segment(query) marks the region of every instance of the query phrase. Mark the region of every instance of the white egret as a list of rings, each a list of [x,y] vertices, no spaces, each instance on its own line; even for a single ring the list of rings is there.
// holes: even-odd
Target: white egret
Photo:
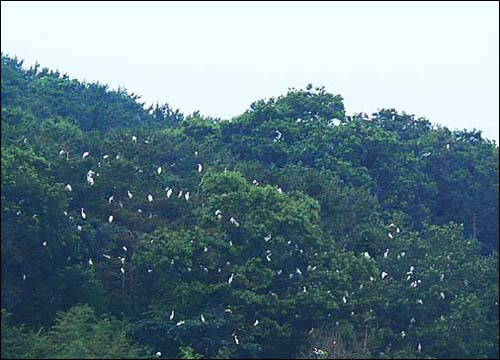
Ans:
[[[200,174],[202,172],[203,168],[202,164],[199,163],[197,167],[197,170]]]
[[[402,331],[401,332],[401,336],[403,339],[406,335],[406,334],[404,330]]]
[[[87,151],[82,154],[82,159],[84,159],[90,155],[91,154]]]
[[[231,275],[229,279],[228,280],[228,284],[231,285],[231,282],[232,284],[234,278],[234,274],[232,272]]]
[[[371,259],[371,258],[368,252],[364,252],[364,257],[367,259]]]
[[[125,274],[125,270],[122,266],[120,269],[120,270],[122,274]]]
[[[440,276],[440,281],[443,281],[445,277],[445,275],[443,272]]]
[[[87,179],[87,183],[92,186],[95,184],[93,183],[95,183],[93,178],[88,176]]]
[[[253,325],[254,327],[258,325],[259,324],[259,320],[256,319]]]
[[[87,216],[85,212],[84,213],[84,208],[81,208],[81,215],[82,219],[83,219],[85,220]]]
[[[231,217],[230,220],[231,223],[237,227],[240,225],[237,220],[233,217]]]
[[[167,198],[171,198],[170,197],[172,194],[173,190],[170,188],[169,187],[166,191]]]
[[[239,340],[236,334],[232,335],[234,336],[234,340],[237,346],[238,344],[239,346]]]
[[[88,260],[88,264],[92,266],[93,264],[93,262],[91,258]]]
[[[109,156],[110,155],[107,154],[103,155],[103,159],[107,159]]]
[[[421,305],[423,305],[423,300],[421,299],[417,299],[417,301],[416,302]]]
[[[162,167],[160,165],[157,170],[158,175],[160,175],[162,171]]]
[[[381,278],[384,279],[388,274],[387,273],[383,271],[381,274]]]
[[[157,356],[161,356],[162,354],[160,351],[156,352],[155,356],[156,355]]]
[[[132,137],[132,142],[135,142],[133,143],[137,142],[137,138],[134,134]]]
[[[180,326],[186,323],[185,322],[185,321],[182,320],[178,322],[177,321],[176,326]]]
[[[445,299],[445,295],[444,292],[440,292],[440,297],[443,299]]]
[[[298,275],[302,275],[302,272],[297,266],[296,271]]]
[[[422,343],[419,343],[417,348],[418,352],[421,352],[422,347],[421,344]]]
[[[78,231],[82,231],[82,226],[78,225],[77,227]]]
[[[175,315],[175,311],[173,310],[172,309],[169,319],[170,321],[173,320],[173,319]]]
[[[127,195],[129,199],[132,199],[133,197],[132,193],[129,191],[127,191]]]
[[[114,196],[110,196],[108,199],[108,204],[111,204],[114,199]]]
[[[22,276],[23,280],[24,281],[25,281],[27,277],[26,274],[23,274],[23,278]]]
[[[108,259],[111,259],[111,256],[106,254],[103,254],[103,258],[104,257]]]
[[[147,197],[148,201],[151,202],[153,201],[153,197],[150,193]]]
[[[111,223],[112,223],[114,218],[113,215],[110,215],[108,218],[108,222]]]
[[[427,157],[431,155],[431,152],[427,152],[423,154],[422,153],[422,157]]]
[[[47,246],[47,241],[45,241],[41,244],[45,247]]]
[[[69,184],[68,183],[65,187],[65,190],[71,192],[72,190],[72,186]]]
[[[259,182],[255,179],[251,182],[255,185],[258,186],[259,184]]]
[[[59,152],[59,156],[63,155],[65,152],[66,151],[61,149]]]
[[[387,234],[390,239],[393,239],[393,237],[392,233],[388,232],[390,233]]]
[[[384,258],[387,258],[389,253],[389,250],[388,247],[384,253]]]
[[[181,189],[178,194],[178,198],[181,198],[183,194],[183,192]]]
[[[190,192],[187,192],[184,196],[186,201],[189,201],[190,196]]]
[[[344,304],[347,303],[347,298],[346,300],[345,294],[342,299],[342,300]]]
[[[203,323],[206,323],[206,320],[203,314],[202,315],[201,313],[200,318]]]
[[[122,246],[123,251],[127,252],[127,250],[128,250],[126,246]]]
[[[146,270],[149,272],[147,273],[150,273],[154,271],[151,269]]]

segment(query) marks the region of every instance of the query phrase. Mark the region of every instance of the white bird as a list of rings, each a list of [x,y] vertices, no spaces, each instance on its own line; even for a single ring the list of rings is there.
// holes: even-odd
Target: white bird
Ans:
[[[271,234],[269,234],[265,236],[264,239],[266,242],[270,241],[272,237]]]
[[[161,356],[162,354],[160,351],[156,352],[155,356],[156,355],[157,356]]]
[[[181,198],[183,194],[183,192],[181,189],[178,194],[178,198]]]
[[[173,319],[175,315],[175,311],[173,309],[172,311],[169,318],[170,321],[173,320]]]
[[[296,271],[298,275],[302,275],[302,271],[298,268],[296,268]]]
[[[390,239],[393,239],[393,237],[392,233],[388,232],[390,233],[387,234]]]
[[[90,153],[87,151],[82,154],[82,159],[84,159],[89,156]]]
[[[132,142],[135,142],[133,143],[137,142],[137,138],[134,134],[132,137]]]
[[[411,322],[412,324],[416,322],[415,318],[413,316],[410,320],[410,324]]]
[[[443,281],[445,277],[445,275],[443,272],[440,276],[440,281]]]
[[[417,303],[423,305],[423,303],[422,299],[417,299]]]
[[[106,254],[103,254],[103,258],[104,257],[108,259],[111,259],[111,256]]]
[[[115,156],[116,161],[117,160],[121,159],[120,158],[120,153],[116,153],[118,154]]]
[[[412,273],[413,273],[414,269],[415,269],[413,265],[411,267],[410,265],[409,272]]]
[[[26,280],[27,276],[26,278],[26,274],[23,274],[23,281]]]
[[[269,252],[266,256],[267,261],[271,262],[269,261],[271,261],[271,257],[272,253]]]
[[[234,340],[237,346],[238,344],[239,346],[239,340],[236,334],[234,334]]]
[[[233,281],[234,275],[233,272],[228,280],[228,283],[230,286]]]
[[[173,190],[171,188],[167,188],[169,189],[166,189],[166,192],[167,198],[171,198],[170,197],[172,194]]]
[[[203,323],[206,323],[206,320],[203,314],[202,315],[201,313],[200,318]]]
[[[203,168],[202,164],[199,163],[197,167],[197,170],[200,174],[202,172]]]
[[[108,204],[111,204],[114,199],[114,196],[110,196],[108,199]]]
[[[127,195],[129,198],[130,199],[134,198],[133,197],[132,193],[129,191],[127,191]]]
[[[121,266],[120,270],[123,275],[125,273],[125,269],[122,267]]]
[[[103,159],[107,159],[109,156],[110,155],[107,154],[103,155]]]
[[[404,330],[402,331],[401,332],[401,336],[403,339],[406,335],[406,334]]]
[[[83,219],[85,220],[87,216],[85,212],[84,213],[84,208],[81,208],[81,215],[82,219]]]
[[[251,182],[255,185],[258,186],[259,184],[259,182],[255,179]]]
[[[60,150],[59,152],[59,156],[63,155],[65,152],[65,150]]]
[[[371,259],[371,258],[368,252],[364,252],[364,257],[367,259]]]
[[[69,184],[68,183],[65,187],[65,190],[71,192],[72,190],[72,186]]]
[[[182,320],[178,322],[177,321],[176,326],[180,326],[186,323],[185,322],[185,321]]]
[[[387,273],[383,271],[381,274],[381,278],[384,279],[388,274]]]
[[[431,155],[431,152],[427,152],[423,154],[422,153],[422,157],[427,157]]]
[[[230,222],[234,225],[238,227],[240,225],[234,217],[231,217],[230,220]]]
[[[422,343],[419,343],[417,348],[418,352],[421,352],[422,347],[421,344]]]
[[[445,295],[444,292],[440,292],[440,297],[443,299],[445,299]]]
[[[151,273],[153,270],[152,269],[148,269],[148,273]]]
[[[153,197],[150,193],[147,197],[148,201],[151,202],[153,201]]]
[[[277,189],[278,193],[283,193],[283,191],[281,187],[278,187]]]
[[[224,312],[228,313],[232,313],[232,310],[228,308],[224,310],[226,311]]]
[[[91,177],[87,176],[87,183],[92,186],[94,185],[94,179]]]
[[[343,296],[342,300],[344,304],[347,303],[347,300],[345,296]]]
[[[384,258],[387,258],[389,253],[389,249],[386,249],[385,253],[384,251]]]
[[[259,320],[255,320],[255,321],[253,325],[254,327],[258,325],[259,324]]]
[[[162,171],[162,167],[160,165],[157,170],[158,175],[160,175]]]
[[[446,149],[449,150],[450,148],[450,144],[446,144]]]
[[[190,196],[190,192],[187,192],[184,196],[186,201],[189,201]]]
[[[77,227],[78,231],[82,231],[82,228],[79,224]]]
[[[128,250],[126,246],[122,246],[123,251],[127,252],[127,250]]]
[[[112,223],[114,218],[113,215],[110,215],[108,218],[108,222],[111,223]]]
[[[91,258],[88,260],[88,264],[92,266],[93,264],[93,262]]]
[[[47,245],[47,241],[45,241],[41,244],[46,247]]]

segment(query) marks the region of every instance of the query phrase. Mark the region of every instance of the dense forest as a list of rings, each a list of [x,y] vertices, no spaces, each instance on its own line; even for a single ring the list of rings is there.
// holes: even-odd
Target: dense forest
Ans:
[[[148,107],[136,95],[98,83],[85,83],[37,65],[28,68],[19,59],[3,54],[1,68],[1,358],[499,358],[499,152],[498,145],[475,130],[453,131],[413,115],[384,108],[373,114],[346,114],[342,97],[310,84],[304,89],[290,89],[286,95],[254,102],[246,112],[230,120],[207,117],[198,112],[188,115],[165,104]]]

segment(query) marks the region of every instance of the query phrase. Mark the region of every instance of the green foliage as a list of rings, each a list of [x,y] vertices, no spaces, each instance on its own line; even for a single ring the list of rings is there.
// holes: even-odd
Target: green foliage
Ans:
[[[245,113],[228,121],[202,116],[199,111],[187,116],[165,104],[145,109],[138,96],[97,84],[83,83],[39,66],[24,69],[20,60],[2,55],[1,97],[2,101],[2,250],[2,358],[286,358],[498,358],[498,146],[482,137],[479,131],[451,131],[393,109],[382,109],[368,120],[345,114],[342,96],[326,92],[324,88],[290,89],[286,95],[253,103]],[[90,169],[95,184],[86,181]]]

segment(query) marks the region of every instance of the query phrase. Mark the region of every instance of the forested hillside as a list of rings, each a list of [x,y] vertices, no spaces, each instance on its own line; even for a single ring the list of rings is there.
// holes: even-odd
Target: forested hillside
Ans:
[[[138,96],[97,83],[85,83],[41,67],[25,68],[18,59],[2,55],[1,76],[1,256],[2,358],[499,358],[498,254],[499,240],[499,148],[478,131],[452,131],[410,114],[386,108],[377,113],[346,116],[342,97],[320,88],[292,89],[285,95],[253,103],[245,113],[230,120],[215,119],[196,113],[187,115],[166,105],[146,108]]]

